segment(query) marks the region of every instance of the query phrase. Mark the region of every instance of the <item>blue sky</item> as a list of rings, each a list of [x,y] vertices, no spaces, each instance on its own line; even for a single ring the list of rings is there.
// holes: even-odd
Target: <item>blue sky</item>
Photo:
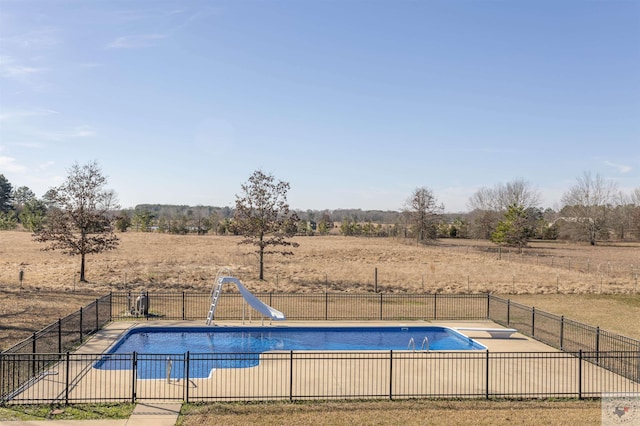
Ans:
[[[466,211],[469,197],[479,189],[522,178],[542,193],[543,207],[558,207],[561,196],[586,170],[615,181],[623,192],[640,186],[640,1],[437,1],[275,0],[253,1],[126,1],[0,0],[0,172],[15,186],[29,186],[38,196],[63,181],[71,164],[97,160],[124,208],[146,203],[232,206],[243,182],[258,168],[290,183],[289,203],[296,210],[349,208],[399,210],[416,187],[428,186],[449,212]]]

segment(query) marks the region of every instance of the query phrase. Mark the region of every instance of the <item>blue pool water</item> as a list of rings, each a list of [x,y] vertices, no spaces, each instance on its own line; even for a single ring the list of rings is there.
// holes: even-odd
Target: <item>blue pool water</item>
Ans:
[[[424,342],[426,336],[429,350],[486,350],[484,346],[448,327],[395,327],[204,327],[141,327],[130,330],[108,351],[113,357],[107,355],[96,364],[96,368],[109,369],[131,369],[131,361],[116,354],[138,354],[138,376],[142,378],[166,377],[165,369],[156,367],[168,358],[172,359],[172,377],[178,378],[182,376],[185,353],[190,352],[190,377],[207,377],[213,368],[245,368],[258,365],[260,354],[269,351],[352,351],[425,349]],[[151,369],[144,364],[157,365]]]

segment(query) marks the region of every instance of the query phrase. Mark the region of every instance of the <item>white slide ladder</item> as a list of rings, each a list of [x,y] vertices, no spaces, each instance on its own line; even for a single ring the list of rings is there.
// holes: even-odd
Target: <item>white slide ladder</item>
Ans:
[[[209,311],[207,317],[206,324],[210,325],[214,317],[214,315],[221,292],[224,281],[221,279],[225,276],[229,275],[229,270],[220,270],[217,274],[211,293],[211,303]]]

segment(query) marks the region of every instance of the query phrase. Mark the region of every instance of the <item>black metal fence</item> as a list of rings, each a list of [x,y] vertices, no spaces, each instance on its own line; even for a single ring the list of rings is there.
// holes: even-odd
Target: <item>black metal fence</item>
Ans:
[[[529,336],[550,346],[569,352],[582,351],[596,354],[595,358],[588,358],[597,365],[640,383],[640,366],[637,361],[629,357],[600,357],[596,355],[604,352],[609,354],[622,353],[635,353],[640,354],[640,341],[579,322],[539,310],[505,299],[490,295],[487,317],[493,321],[508,327],[515,328],[521,333]]]
[[[288,320],[473,320],[486,319],[488,310],[488,294],[396,294],[374,293],[355,294],[341,293],[255,293],[256,296],[268,305],[285,313]],[[144,293],[148,301],[148,315],[142,315],[136,306],[137,295],[126,293],[111,293],[112,316],[114,320],[140,319],[191,320],[205,320],[212,300],[209,293],[183,293]],[[240,320],[251,316],[251,309],[247,307],[241,294],[237,293],[222,293],[215,312],[215,320]]]
[[[118,401],[169,400],[190,402],[224,400],[268,400],[441,398],[599,398],[605,393],[640,393],[640,384],[596,366],[592,360],[628,358],[631,363],[640,363],[639,353],[585,352],[499,352],[479,351],[457,352],[420,351],[340,352],[308,352],[284,351],[259,354],[189,353],[178,355],[140,354],[79,355],[73,354],[34,354],[35,363],[49,366],[37,375],[19,381],[22,385],[2,396],[2,403],[76,403]],[[19,370],[22,363],[30,364],[32,360],[18,354],[1,354],[0,377],[13,377],[7,366],[17,365]]]
[[[204,320],[210,304],[210,294],[184,293],[146,293],[148,311],[142,312],[136,304],[136,296],[126,293],[108,294],[67,317],[61,319],[0,354],[0,394],[3,402],[56,402],[123,401],[146,399],[178,399],[195,401],[213,399],[265,399],[455,397],[591,397],[612,388],[598,383],[615,383],[616,392],[638,391],[640,380],[640,341],[545,312],[489,294],[344,294],[340,293],[302,294],[265,293],[256,295],[266,303],[286,313],[290,320],[492,320],[564,351],[549,353],[527,353],[385,352],[369,353],[295,352],[261,354],[260,362],[269,366],[268,372],[252,373],[252,368],[217,369],[213,376],[230,378],[216,384],[188,375],[198,363],[211,363],[213,357],[256,357],[248,354],[197,354],[171,355],[174,372],[183,372],[184,377],[169,377],[170,391],[157,386],[158,380],[138,377],[139,365],[146,365],[160,372],[166,369],[166,355],[134,354],[108,355],[119,367],[115,370],[94,368],[106,355],[83,355],[67,353],[111,320]],[[250,318],[252,313],[239,293],[222,293],[215,320],[237,320]],[[529,388],[534,373],[546,386]],[[402,380],[395,378],[399,371],[407,371]],[[510,377],[510,384],[502,383],[501,377]],[[341,382],[331,385],[327,377]],[[230,387],[241,390],[219,392]]]
[[[100,329],[112,320],[111,313],[111,294],[108,294],[81,308],[77,311],[65,317],[34,333],[28,338],[6,350],[1,353],[31,354],[38,353],[62,353],[76,346],[86,338]]]
[[[4,368],[4,375],[0,376],[0,393],[3,395],[27,384],[47,369],[49,365],[61,357],[63,353],[76,347],[88,337],[105,326],[111,319],[111,295],[108,294],[67,316],[34,333],[28,338],[11,347],[0,354],[0,369]],[[58,353],[57,359],[47,362],[36,354],[50,354]],[[4,364],[11,363],[8,367]]]

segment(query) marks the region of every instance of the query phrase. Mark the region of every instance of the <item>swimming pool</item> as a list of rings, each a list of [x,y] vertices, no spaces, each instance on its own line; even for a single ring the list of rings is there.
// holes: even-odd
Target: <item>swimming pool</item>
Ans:
[[[190,366],[190,377],[207,377],[214,368],[247,368],[259,365],[261,353],[272,351],[360,351],[416,350],[486,350],[485,346],[448,327],[418,327],[387,326],[383,327],[138,327],[130,330],[111,347],[107,354],[145,354],[138,357],[138,375],[142,378],[160,378],[166,373],[151,371],[156,369],[144,365],[166,359],[179,360],[187,353],[209,355],[201,358],[200,366]],[[130,363],[123,362],[122,358],[105,355],[94,367],[101,369],[130,369]],[[173,362],[173,377],[182,377],[181,362]]]
[[[448,327],[433,326],[423,327],[386,327],[198,327],[138,327],[128,331],[107,353],[182,354],[188,351],[195,353],[260,353],[272,350],[392,350],[420,349],[425,337],[429,340],[429,350],[486,350],[485,346]]]

